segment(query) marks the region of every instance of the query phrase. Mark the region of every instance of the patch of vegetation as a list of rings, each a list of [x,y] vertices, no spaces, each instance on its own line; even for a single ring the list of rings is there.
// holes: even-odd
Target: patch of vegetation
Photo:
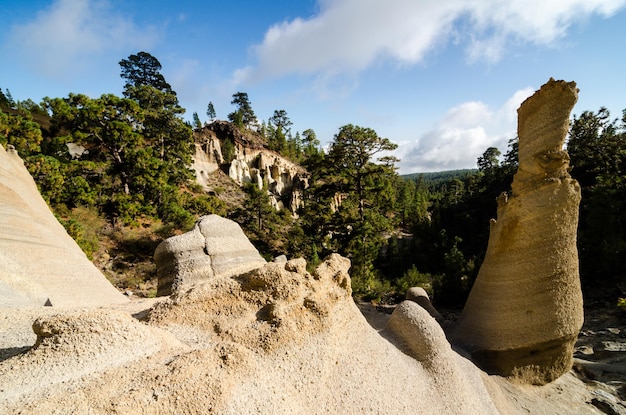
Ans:
[[[215,213],[237,221],[263,256],[269,260],[281,254],[306,258],[311,271],[328,253],[336,252],[350,259],[354,294],[372,301],[398,302],[412,285],[424,287],[436,304],[461,308],[476,277],[486,251],[490,219],[496,216],[496,197],[509,189],[517,166],[517,139],[510,140],[506,154],[491,146],[477,159],[477,169],[398,176],[395,169],[396,158],[385,156],[396,146],[370,129],[349,124],[340,128],[325,152],[312,129],[293,133],[286,110],[275,110],[272,117],[259,124],[246,92],[233,94],[234,112],[228,115],[232,122],[216,121],[212,102],[207,109],[211,133],[220,137],[222,151],[227,163],[235,157],[236,146],[263,147],[304,166],[309,174],[309,187],[303,190],[302,203],[295,217],[287,210],[277,211],[275,205],[287,202],[270,193],[270,179],[264,180],[264,189],[252,184],[241,189],[220,170],[207,176],[207,192],[194,183],[190,166],[195,144],[190,125],[184,122],[176,94],[161,74],[158,60],[143,51],[119,62],[126,82],[122,98],[109,93],[96,98],[71,93],[65,98],[45,98],[40,105],[29,100],[17,102],[0,89],[0,144],[15,146],[40,189],[41,194],[82,249],[117,287],[153,296],[157,274],[151,257],[157,244],[165,238],[189,230],[198,216]],[[603,107],[597,112],[586,112],[572,119],[568,145],[573,175],[582,187],[578,241],[581,276],[584,289],[626,279],[626,165],[626,116],[614,120]],[[626,309],[626,300],[619,298],[618,306]],[[195,114],[196,128],[202,123]],[[70,155],[68,143],[74,144]]]

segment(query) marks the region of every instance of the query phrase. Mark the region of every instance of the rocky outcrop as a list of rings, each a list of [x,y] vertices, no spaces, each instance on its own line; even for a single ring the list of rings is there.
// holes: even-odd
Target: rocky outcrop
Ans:
[[[241,414],[383,414],[511,414],[548,413],[569,414],[594,413],[592,392],[571,373],[542,388],[517,385],[499,377],[489,377],[453,350],[435,319],[416,302],[407,301],[398,307],[380,334],[368,324],[351,297],[348,259],[334,254],[309,273],[304,259],[281,260],[234,276],[219,275],[198,282],[168,298],[134,300],[129,304],[89,311],[67,310],[56,312],[47,307],[14,310],[0,307],[0,394],[2,414],[80,413],[99,414],[122,413],[162,414],[166,413]],[[410,297],[428,305],[422,293],[416,289]]]
[[[224,162],[221,150],[220,141],[214,137],[213,139],[207,138],[202,142],[195,142],[195,154],[193,158],[192,168],[195,172],[196,176],[196,182],[202,186],[207,191],[212,190],[208,185],[209,180],[208,176],[217,171]]]
[[[292,414],[351,413],[498,414],[498,407],[489,394],[490,381],[468,362],[451,351],[443,336],[438,336],[432,348],[443,347],[444,353],[432,352],[449,361],[442,367],[438,359],[433,367],[426,355],[417,360],[400,351],[370,327],[358,310],[350,295],[349,260],[333,254],[312,273],[307,272],[304,259],[270,264],[243,274],[202,281],[176,296],[156,304],[144,324],[121,319],[103,309],[103,317],[69,314],[62,318],[40,320],[36,327],[42,342],[29,352],[0,362],[0,399],[3,403],[3,413],[139,413]],[[180,344],[170,341],[164,348],[161,333],[172,333]],[[447,377],[445,367],[456,367],[457,377]],[[35,375],[43,375],[35,380],[27,369],[38,364]],[[58,350],[50,346],[55,340],[61,345]],[[66,350],[81,351],[71,356]]]
[[[302,167],[288,160],[277,153],[265,148],[256,136],[252,134],[244,134],[230,123],[221,121],[217,121],[207,125],[204,129],[196,132],[196,150],[193,167],[196,173],[196,181],[207,190],[211,190],[207,176],[221,168],[239,185],[250,183],[256,184],[260,188],[266,187],[270,198],[270,202],[277,210],[288,209],[294,214],[301,204],[302,192],[308,185],[308,175]],[[234,151],[231,160],[225,160],[222,151],[222,143],[227,139],[234,145]]]
[[[569,158],[563,147],[569,124],[569,115],[577,99],[576,83],[551,80],[518,108],[519,168],[514,177],[511,196],[502,195],[498,199],[497,221],[492,220],[488,247],[485,258],[453,337],[471,353],[472,359],[488,372],[515,377],[528,383],[541,384],[553,381],[571,368],[574,342],[583,322],[582,297],[579,278],[576,238],[580,197],[580,186],[568,173]]]
[[[0,306],[21,306],[88,307],[127,302],[126,298],[114,288],[89,260],[57,220],[39,193],[35,183],[17,153],[11,149],[7,151],[0,145]]]
[[[160,243],[154,253],[154,257],[157,268],[158,282],[158,288],[157,295],[168,295],[179,292],[203,280],[222,277],[226,277],[249,271],[263,266],[265,262],[256,249],[249,241],[237,223],[216,215],[208,215],[199,219],[192,230],[182,235],[171,237]]]
[[[86,375],[120,366],[152,354],[161,348],[161,342],[156,334],[125,313],[113,311],[89,310],[76,310],[38,318],[34,322],[32,327],[37,337],[35,345],[25,353],[11,360],[11,365],[0,365],[0,385],[11,385],[11,388],[0,388],[0,401],[5,402],[33,392],[42,387],[32,379],[45,380],[47,386],[51,387],[74,380]]]

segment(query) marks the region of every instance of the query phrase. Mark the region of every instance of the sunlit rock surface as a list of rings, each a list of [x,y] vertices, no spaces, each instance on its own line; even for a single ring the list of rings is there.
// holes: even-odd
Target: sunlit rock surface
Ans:
[[[492,220],[488,249],[483,263],[453,337],[471,353],[472,359],[489,372],[518,378],[529,383],[541,384],[553,381],[571,368],[574,342],[583,322],[582,294],[580,286],[576,240],[580,187],[568,174],[569,156],[562,148],[568,130],[570,113],[577,100],[578,91],[574,82],[556,81],[552,79],[518,108],[519,168],[514,178],[511,196],[502,195],[498,200],[497,220]]]
[[[294,215],[302,203],[302,192],[308,185],[308,176],[305,170],[297,164],[292,162],[279,154],[264,147],[262,143],[250,140],[255,136],[243,134],[231,123],[220,121],[216,121],[195,132],[196,140],[196,150],[192,167],[196,173],[196,182],[206,189],[211,191],[208,176],[220,168],[224,168],[224,172],[239,185],[250,183],[257,185],[260,189],[266,187],[272,205],[276,210],[289,209]],[[221,146],[220,140],[230,140],[234,146],[232,160],[225,160]]]
[[[96,267],[92,264],[54,216],[40,195],[34,181],[26,169],[22,160],[14,150],[7,151],[0,145],[0,306],[27,306],[88,307],[127,302],[126,298],[113,287]]]
[[[157,295],[168,295],[184,289],[200,281],[225,276],[230,276],[264,266],[265,261],[247,238],[238,224],[231,220],[215,215],[208,215],[199,219],[192,230],[182,235],[171,237],[160,243],[155,252],[154,257],[157,268],[158,280],[158,290]]]

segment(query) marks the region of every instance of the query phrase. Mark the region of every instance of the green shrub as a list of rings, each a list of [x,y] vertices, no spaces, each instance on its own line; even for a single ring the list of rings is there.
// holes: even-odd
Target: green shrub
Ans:
[[[60,223],[63,225],[67,232],[75,241],[85,254],[89,260],[93,260],[93,254],[99,249],[99,242],[95,230],[90,228],[74,218],[70,218],[66,220],[59,219]]]
[[[196,215],[201,216],[211,214],[217,214],[223,216],[226,214],[226,206],[224,202],[216,197],[209,195],[194,195],[185,204],[185,208],[190,212]]]
[[[419,272],[414,264],[405,272],[403,276],[396,281],[396,288],[399,294],[404,296],[408,290],[413,287],[420,287],[424,289],[431,297],[433,288],[430,274],[425,274]]]

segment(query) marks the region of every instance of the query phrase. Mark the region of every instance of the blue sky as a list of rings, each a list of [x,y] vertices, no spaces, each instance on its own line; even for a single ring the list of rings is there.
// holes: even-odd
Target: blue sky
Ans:
[[[189,120],[195,110],[203,120],[209,100],[214,104],[218,118],[224,119],[234,109],[230,102],[235,91],[247,92],[258,120],[266,120],[278,109],[284,109],[294,124],[293,132],[313,128],[323,143],[330,142],[341,126],[349,123],[371,128],[398,144],[400,174],[475,167],[476,159],[491,145],[505,152],[508,140],[516,135],[516,109],[522,101],[551,77],[577,82],[580,92],[575,114],[605,106],[618,118],[626,105],[626,0],[234,0],[222,1],[78,0],[0,0],[0,87],[10,91],[15,100],[66,97],[71,91],[97,97],[106,92],[121,95],[123,85],[118,61],[143,50],[160,59],[163,74],[176,92]]]

